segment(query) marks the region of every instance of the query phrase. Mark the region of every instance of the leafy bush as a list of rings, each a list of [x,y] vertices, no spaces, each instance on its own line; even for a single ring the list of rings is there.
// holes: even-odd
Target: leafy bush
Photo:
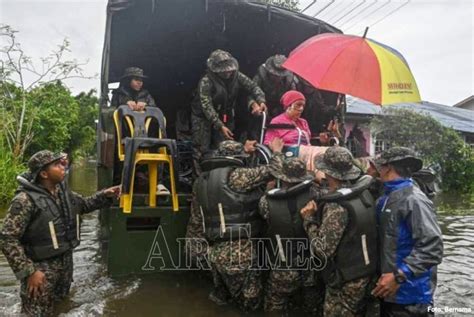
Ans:
[[[0,144],[0,184],[2,189],[0,192],[0,206],[6,205],[12,198],[16,189],[18,184],[16,180],[16,176],[25,170],[26,170],[26,166],[13,157],[12,153],[6,147],[3,140]]]
[[[384,140],[388,142],[393,146],[401,146],[410,147],[420,154],[425,164],[435,163],[439,163],[442,168],[443,189],[471,193],[474,191],[474,154],[472,149],[466,144],[455,130],[445,127],[438,121],[429,115],[419,113],[409,109],[400,109],[387,107],[384,108],[381,116],[374,117],[371,122],[371,129],[376,137]]]

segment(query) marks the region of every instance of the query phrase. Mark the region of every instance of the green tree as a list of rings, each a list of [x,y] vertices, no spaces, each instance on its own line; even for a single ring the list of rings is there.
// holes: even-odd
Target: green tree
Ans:
[[[383,109],[381,116],[374,117],[371,122],[371,128],[375,137],[380,138],[388,142],[393,146],[403,146],[412,148],[420,154],[426,164],[435,163],[439,163],[442,168],[443,187],[448,190],[452,190],[471,193],[474,192],[474,154],[472,149],[464,143],[462,139],[456,131],[450,128],[445,127],[438,121],[429,115],[419,113],[409,109],[400,109],[387,107]]]
[[[96,89],[92,89],[88,92],[82,92],[75,97],[79,107],[80,119],[79,125],[72,132],[72,137],[71,139],[80,144],[76,154],[83,157],[90,156],[96,153],[95,122],[97,115],[97,110],[99,107],[99,100],[96,94]]]
[[[8,112],[9,116],[0,129],[7,147],[14,157],[22,158],[33,139],[33,126],[38,114],[34,112],[38,108],[28,106],[28,94],[38,87],[73,78],[93,78],[84,75],[82,68],[85,64],[73,59],[68,59],[67,55],[70,53],[70,42],[66,39],[50,54],[35,61],[27,55],[16,38],[16,31],[8,25],[0,25],[0,38],[4,46],[0,47],[0,75],[1,91],[0,104],[2,114]],[[28,113],[28,109],[34,111]]]

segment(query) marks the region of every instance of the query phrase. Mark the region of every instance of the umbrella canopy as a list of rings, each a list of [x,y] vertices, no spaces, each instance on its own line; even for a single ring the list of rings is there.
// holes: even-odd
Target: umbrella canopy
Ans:
[[[361,98],[380,105],[399,103],[420,102],[421,100],[417,85],[406,61],[400,53],[394,49],[370,39],[362,37],[340,34],[321,34],[308,39],[291,52],[289,57],[283,66],[300,76],[318,88],[350,95]]]

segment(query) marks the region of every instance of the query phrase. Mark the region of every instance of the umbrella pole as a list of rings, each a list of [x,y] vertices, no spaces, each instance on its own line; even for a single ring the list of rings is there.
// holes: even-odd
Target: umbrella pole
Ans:
[[[362,38],[366,38],[366,36],[368,32],[369,27],[366,27]]]

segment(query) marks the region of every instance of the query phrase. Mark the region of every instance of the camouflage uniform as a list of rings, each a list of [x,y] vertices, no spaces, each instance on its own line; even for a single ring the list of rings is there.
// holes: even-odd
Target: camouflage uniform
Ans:
[[[209,249],[209,258],[211,263],[214,286],[214,290],[210,297],[216,297],[221,301],[225,301],[231,299],[244,311],[254,310],[258,308],[261,301],[262,289],[260,271],[249,269],[256,257],[255,248],[252,248],[252,242],[247,239],[242,239],[233,241],[219,242],[211,245]],[[231,189],[238,192],[245,192],[266,184],[272,177],[272,171],[282,165],[284,156],[279,153],[273,156],[269,165],[261,166],[253,168],[237,168],[229,174],[228,184]],[[227,156],[236,154],[236,151],[220,150],[224,147],[231,147],[239,142],[230,141],[226,141],[221,143],[217,154]]]
[[[276,269],[270,271],[265,287],[264,307],[265,311],[286,310],[290,308],[290,298],[299,292],[301,296],[304,310],[308,312],[315,312],[319,298],[317,292],[314,272],[310,270],[293,270],[289,269],[282,270]],[[299,174],[306,174],[306,166],[300,159],[290,159],[286,160],[282,168],[274,173],[274,176],[285,181],[289,181],[300,182],[305,180],[305,176]],[[267,197],[263,196],[260,200],[259,205],[259,213],[268,223],[271,213]],[[310,197],[317,197],[321,196],[323,189],[314,183],[310,190]],[[295,177],[291,177],[291,174],[300,176]]]
[[[285,55],[275,55],[268,58],[265,63],[259,67],[256,75],[254,76],[253,81],[264,91],[267,102],[268,112],[270,119],[282,113],[283,109],[280,103],[281,96],[287,91],[296,89],[296,82],[293,73],[283,68],[282,65],[286,60]],[[256,101],[250,98],[250,103],[254,102]],[[272,76],[276,79],[273,79],[269,76]]]
[[[247,95],[251,95],[260,103],[265,102],[265,96],[262,90],[250,79],[242,73],[238,71],[239,66],[237,60],[232,57],[230,53],[220,50],[213,51],[207,61],[208,70],[207,74],[203,76],[198,85],[198,90],[192,105],[192,114],[191,119],[192,123],[195,171],[199,174],[200,169],[198,164],[204,154],[210,150],[218,148],[217,146],[224,138],[221,132],[222,127],[225,126],[233,131],[235,127],[235,117],[237,109],[237,100],[242,89],[246,91]],[[226,71],[234,71],[232,77],[227,80],[220,78],[218,74]],[[248,112],[247,108],[246,110],[240,112]]]
[[[205,239],[205,236],[203,224],[203,216],[200,210],[199,203],[197,199],[197,182],[194,182],[192,192],[192,200],[191,204],[190,217],[188,221],[186,232],[186,238],[201,239]],[[187,245],[186,248],[187,256],[191,261],[193,263],[199,263],[202,258],[207,258],[208,254],[207,249],[203,249],[201,245],[192,241],[186,241]]]
[[[373,277],[369,276],[342,283],[331,277],[327,277],[328,283],[323,283],[321,276],[318,277],[319,283],[318,287],[321,293],[325,292],[324,299],[324,316],[362,316],[365,314],[368,297],[372,285]],[[322,210],[318,209],[317,213],[322,213],[321,217],[321,221],[318,225],[310,218],[306,218],[304,222],[305,229],[310,239],[318,239],[325,242],[322,244],[312,244],[315,254],[324,254],[329,261],[334,258],[346,228],[349,223],[349,218],[348,211],[336,202],[327,202],[324,206]],[[331,176],[344,182],[356,179],[360,174],[360,170],[352,164],[353,157],[347,149],[340,147],[331,147],[324,155],[316,160],[315,165],[317,169]],[[342,188],[346,186],[343,182]]]
[[[10,205],[3,224],[0,243],[1,248],[9,264],[16,276],[21,282],[20,294],[22,302],[22,313],[33,316],[47,316],[53,314],[53,303],[63,298],[68,294],[72,280],[73,268],[72,249],[58,256],[46,260],[34,261],[27,256],[25,250],[25,245],[22,241],[25,234],[29,230],[29,224],[40,211],[28,195],[24,192],[21,185]],[[104,194],[100,192],[85,199],[78,194],[71,192],[70,199],[72,204],[79,206],[83,213],[91,212],[111,203],[110,199],[106,198]],[[38,173],[46,166],[62,157],[47,151],[41,151],[32,156],[28,164],[31,172],[31,179],[27,180],[39,187],[42,186],[33,182]],[[28,295],[27,287],[28,277],[37,270],[42,271],[46,277],[44,291],[34,299]],[[61,209],[65,209],[64,190],[61,184],[57,186],[58,191],[54,199]]]

